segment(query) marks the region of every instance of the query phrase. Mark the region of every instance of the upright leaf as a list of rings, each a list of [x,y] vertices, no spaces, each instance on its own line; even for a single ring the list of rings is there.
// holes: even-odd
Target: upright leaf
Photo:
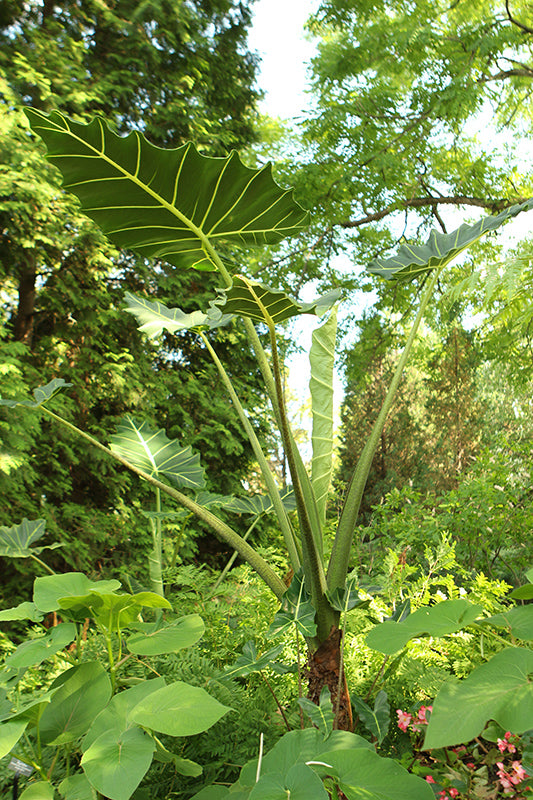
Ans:
[[[53,549],[63,546],[59,543],[56,543],[39,547],[30,547],[44,535],[45,531],[45,519],[39,519],[30,521],[24,518],[20,524],[9,527],[5,526],[0,526],[0,556],[15,558],[25,558],[30,557],[34,554],[38,554],[45,549]]]
[[[49,116],[31,108],[25,112],[33,129],[46,143],[49,159],[62,171],[65,188],[77,195],[83,209],[117,245],[135,250],[145,257],[162,259],[177,266],[215,269],[206,248],[221,242],[249,245],[273,244],[298,232],[308,224],[308,214],[293,200],[292,191],[284,191],[274,182],[270,164],[256,171],[245,167],[235,151],[225,159],[201,156],[192,144],[165,150],[150,144],[139,131],[122,138],[114,133],[103,120],[96,118],[88,124],[76,123],[54,110]]]
[[[152,430],[146,422],[139,423],[133,417],[127,416],[121,422],[116,433],[110,437],[110,446],[112,450],[138,468],[157,478],[164,475],[174,481],[177,485],[196,488],[202,488],[205,484],[204,471],[200,463],[200,454],[194,454],[190,445],[184,448],[180,447],[176,441],[168,439],[163,429],[156,431]]]
[[[274,636],[280,634],[294,625],[304,637],[312,637],[316,635],[315,611],[305,587],[303,575],[300,571],[294,576],[289,588],[282,598],[281,610],[276,615],[269,629],[269,635]]]
[[[457,229],[445,235],[433,229],[428,240],[424,245],[403,244],[396,255],[385,260],[379,259],[374,260],[369,267],[369,271],[386,279],[407,280],[436,268],[443,267],[485,234],[498,228],[509,219],[524,211],[530,210],[533,206],[533,197],[523,203],[511,206],[495,216],[486,216],[473,225],[463,224]]]
[[[352,694],[351,699],[357,713],[365,726],[376,739],[379,745],[382,743],[388,731],[390,723],[390,707],[386,692],[382,690],[377,693],[373,707],[371,707],[362,699]]]
[[[40,386],[33,390],[34,401],[30,401],[25,399],[11,400],[0,399],[0,404],[8,407],[23,406],[33,408],[37,408],[49,400],[63,388],[73,385],[62,380],[56,378],[44,386]]]
[[[337,319],[336,310],[332,309],[328,319],[324,324],[313,332],[310,359],[311,372],[310,387],[312,406],[312,453],[311,478],[321,524],[325,525],[326,515],[326,506],[331,480],[333,452],[333,381]]]
[[[307,698],[302,697],[298,699],[298,703],[304,712],[310,719],[312,723],[322,734],[325,739],[331,734],[333,728],[334,716],[329,687],[324,686],[321,691],[318,706]]]

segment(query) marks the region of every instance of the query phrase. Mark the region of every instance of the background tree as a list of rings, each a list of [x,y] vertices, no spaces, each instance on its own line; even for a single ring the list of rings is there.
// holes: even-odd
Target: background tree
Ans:
[[[201,349],[187,334],[165,338],[162,349],[147,344],[121,309],[124,290],[152,294],[157,281],[162,302],[179,306],[185,287],[187,296],[204,306],[217,280],[194,283],[194,278],[176,276],[173,269],[112,248],[89,220],[78,213],[75,198],[62,192],[57,172],[44,160],[42,147],[35,144],[19,108],[25,102],[49,111],[57,108],[79,119],[102,113],[123,133],[138,127],[157,145],[177,146],[190,139],[204,152],[218,156],[254,141],[256,58],[245,50],[250,4],[231,0],[82,2],[1,3],[0,12],[0,277],[3,331],[0,343],[6,391],[34,386],[60,376],[74,384],[68,401],[71,420],[107,440],[123,413],[132,413],[166,429],[168,436],[186,440],[200,451],[214,478],[208,489],[225,493],[237,490],[253,456],[217,377]],[[69,436],[52,431],[46,423],[6,422],[3,414],[0,426],[0,524],[11,524],[25,517],[46,516],[52,536],[58,529],[67,547],[55,553],[77,568],[95,566],[93,553],[100,550],[100,563],[120,564],[126,548],[131,555],[149,544],[137,508],[147,500],[146,490]],[[264,425],[263,399],[241,335],[230,326],[213,334],[213,340],[229,371],[248,376],[241,386],[244,399],[260,428]]]

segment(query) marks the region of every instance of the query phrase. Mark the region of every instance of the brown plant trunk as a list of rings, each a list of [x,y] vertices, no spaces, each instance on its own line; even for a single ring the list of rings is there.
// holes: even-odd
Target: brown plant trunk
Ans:
[[[334,722],[334,729],[353,731],[353,719],[350,698],[343,667],[341,672],[341,649],[342,631],[334,626],[327,639],[321,644],[317,650],[308,654],[308,698],[318,706],[321,691],[325,685],[329,688],[334,710],[336,710],[340,675],[340,694],[339,711]]]
[[[31,349],[33,339],[36,290],[36,272],[35,257],[33,253],[29,253],[26,262],[21,271],[19,278],[18,295],[19,295],[17,313],[14,320],[14,340],[26,343]]]

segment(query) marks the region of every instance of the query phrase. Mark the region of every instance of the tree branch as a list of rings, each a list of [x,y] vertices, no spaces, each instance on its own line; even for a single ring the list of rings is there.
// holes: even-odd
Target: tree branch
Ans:
[[[493,212],[499,212],[512,205],[523,202],[528,198],[523,197],[495,200],[488,200],[480,198],[459,195],[435,197],[431,196],[410,198],[388,206],[378,212],[370,214],[355,220],[350,220],[340,223],[341,227],[347,229],[359,227],[382,219],[397,211],[409,208],[417,208],[430,207],[434,209],[441,204],[456,205],[469,205],[488,209]]]
[[[505,0],[505,5],[507,16],[510,22],[525,32],[529,34],[533,34],[533,29],[527,26],[515,19],[512,15],[510,11],[509,4],[509,0]]]

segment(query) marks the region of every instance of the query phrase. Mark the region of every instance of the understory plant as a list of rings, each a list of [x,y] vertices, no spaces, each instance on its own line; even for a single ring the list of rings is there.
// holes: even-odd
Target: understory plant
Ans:
[[[326,512],[333,456],[333,378],[337,291],[305,304],[248,276],[244,267],[234,274],[229,265],[240,259],[239,246],[271,245],[299,232],[308,223],[308,214],[272,178],[270,165],[255,171],[244,166],[235,152],[226,158],[205,158],[190,144],[170,151],[152,146],[138,131],[120,138],[99,118],[88,124],[77,123],[54,111],[49,115],[31,109],[26,112],[32,128],[45,142],[50,160],[62,171],[65,188],[77,196],[83,209],[115,244],[183,269],[218,271],[222,286],[207,308],[188,313],[164,306],[154,296],[125,295],[126,311],[135,315],[148,336],[184,330],[195,332],[217,366],[223,387],[233,403],[252,446],[295,578],[290,590],[268,560],[216,513],[216,498],[202,497],[197,456],[167,439],[163,431],[148,431],[140,421],[127,419],[109,445],[96,440],[89,432],[77,429],[46,405],[66,384],[60,376],[34,391],[34,399],[3,399],[4,406],[28,406],[67,427],[151,484],[156,491],[196,516],[253,567],[283,605],[281,611],[304,635],[308,646],[309,698],[318,705],[326,686],[333,701],[332,739],[294,740],[296,749],[310,758],[283,761],[291,769],[267,782],[263,792],[258,763],[255,786],[236,790],[242,797],[275,798],[297,786],[301,796],[327,797],[328,790],[356,798],[365,790],[368,796],[421,798],[433,796],[428,784],[381,762],[383,786],[363,789],[362,775],[375,773],[377,755],[345,729],[351,728],[351,705],[342,668],[341,615],[353,602],[354,585],[346,580],[360,504],[371,463],[418,330],[442,270],[467,247],[514,216],[533,207],[533,199],[445,235],[433,230],[426,245],[402,245],[395,257],[371,263],[369,271],[390,281],[424,278],[419,307],[381,409],[347,489],[331,546],[325,547]],[[288,464],[297,520],[291,517],[258,439],[207,331],[225,324],[231,317],[240,317],[262,374]],[[309,475],[292,436],[285,405],[277,326],[301,313],[328,317],[314,332],[310,354],[313,427],[311,471]],[[400,628],[399,639],[427,632],[426,623],[440,631],[457,630],[478,616],[479,609],[461,600],[445,610],[440,606],[428,622],[416,616],[377,625],[377,642]],[[153,525],[152,588],[162,596],[160,527]],[[442,714],[438,697],[428,735],[438,740]],[[268,344],[264,348],[257,327],[266,332]],[[306,763],[317,759],[327,763],[314,769]],[[342,739],[341,754],[332,753]],[[509,651],[509,664],[516,657]],[[442,708],[450,709],[448,698]]]
[[[200,776],[203,767],[170,751],[162,742],[160,736],[191,736],[205,731],[231,710],[202,689],[180,681],[168,682],[143,663],[151,657],[175,653],[196,643],[204,633],[204,623],[197,613],[165,621],[161,612],[170,610],[170,603],[155,592],[124,593],[118,580],[91,580],[81,573],[67,573],[35,578],[32,600],[0,612],[0,621],[32,621],[33,634],[6,657],[0,674],[0,758],[9,753],[37,775],[22,794],[21,799],[54,800],[56,790],[64,800],[94,800],[101,796],[119,800],[129,800],[155,760],[168,764],[178,773],[187,776]],[[8,530],[11,539],[27,549],[44,531],[43,523],[25,523]],[[48,681],[30,675],[40,664],[47,664]],[[130,677],[127,669],[136,664],[135,676]]]

